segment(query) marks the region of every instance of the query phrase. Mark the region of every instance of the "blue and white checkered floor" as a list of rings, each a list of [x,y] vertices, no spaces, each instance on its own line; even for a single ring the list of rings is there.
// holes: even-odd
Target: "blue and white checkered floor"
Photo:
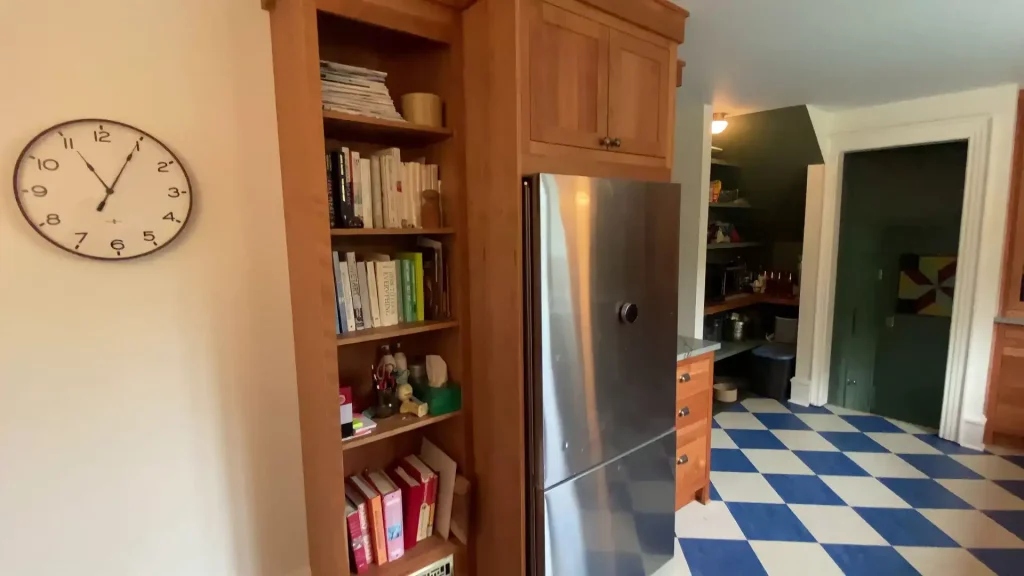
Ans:
[[[835,407],[807,408],[763,398],[749,398],[714,416],[711,465],[712,501],[706,506],[694,502],[677,512],[675,528],[681,550],[661,574],[704,576],[731,575],[926,575],[1024,575],[1024,454],[1010,451],[977,452],[942,440],[929,431],[912,425]]]

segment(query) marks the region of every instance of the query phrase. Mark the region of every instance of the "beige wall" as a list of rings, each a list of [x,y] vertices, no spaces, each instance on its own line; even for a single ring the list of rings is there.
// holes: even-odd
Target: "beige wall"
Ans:
[[[287,575],[308,573],[293,350],[267,15],[256,0],[7,0],[0,3],[0,127],[0,334],[0,574],[15,576],[119,575]],[[92,262],[60,251],[33,232],[19,213],[9,185],[16,157],[31,137],[54,123],[79,117],[104,117],[133,124],[163,140],[189,168],[197,202],[191,224],[173,246],[135,262]]]

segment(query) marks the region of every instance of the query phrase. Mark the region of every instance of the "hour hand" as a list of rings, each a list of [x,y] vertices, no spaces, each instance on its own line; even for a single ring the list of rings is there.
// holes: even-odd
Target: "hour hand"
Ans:
[[[85,158],[80,152],[76,150],[76,151],[85,164],[89,170],[99,181],[107,192],[110,193],[110,188],[103,180],[98,174],[95,169]]]

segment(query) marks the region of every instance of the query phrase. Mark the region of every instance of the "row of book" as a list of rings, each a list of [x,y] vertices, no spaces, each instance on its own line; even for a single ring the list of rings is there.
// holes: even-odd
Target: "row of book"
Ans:
[[[397,121],[405,121],[396,109],[385,82],[387,77],[385,72],[323,60],[320,60],[320,70],[322,97],[322,104],[324,109]]]
[[[428,238],[418,238],[417,242],[423,251],[398,252],[393,255],[371,252],[333,252],[336,298],[336,333],[341,334],[364,329],[391,326],[401,323],[448,317],[447,286],[447,271],[444,264],[442,243]]]
[[[331,227],[396,228],[423,228],[422,218],[423,192],[427,190],[440,191],[441,184],[437,165],[425,163],[421,160],[402,162],[399,148],[388,148],[365,158],[357,151],[344,147],[326,153],[329,210]]]
[[[356,573],[365,573],[372,564],[380,565],[397,560],[419,542],[433,535],[438,489],[438,474],[414,454],[404,458],[388,471],[379,470],[351,476],[346,480],[346,517],[352,561]]]

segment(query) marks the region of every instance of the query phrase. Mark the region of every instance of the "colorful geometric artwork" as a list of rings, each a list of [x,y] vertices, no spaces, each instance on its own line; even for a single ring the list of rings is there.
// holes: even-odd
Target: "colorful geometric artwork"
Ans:
[[[900,274],[896,312],[902,314],[924,315],[950,317],[952,313],[956,268],[956,256],[925,256],[905,254],[900,257]]]

